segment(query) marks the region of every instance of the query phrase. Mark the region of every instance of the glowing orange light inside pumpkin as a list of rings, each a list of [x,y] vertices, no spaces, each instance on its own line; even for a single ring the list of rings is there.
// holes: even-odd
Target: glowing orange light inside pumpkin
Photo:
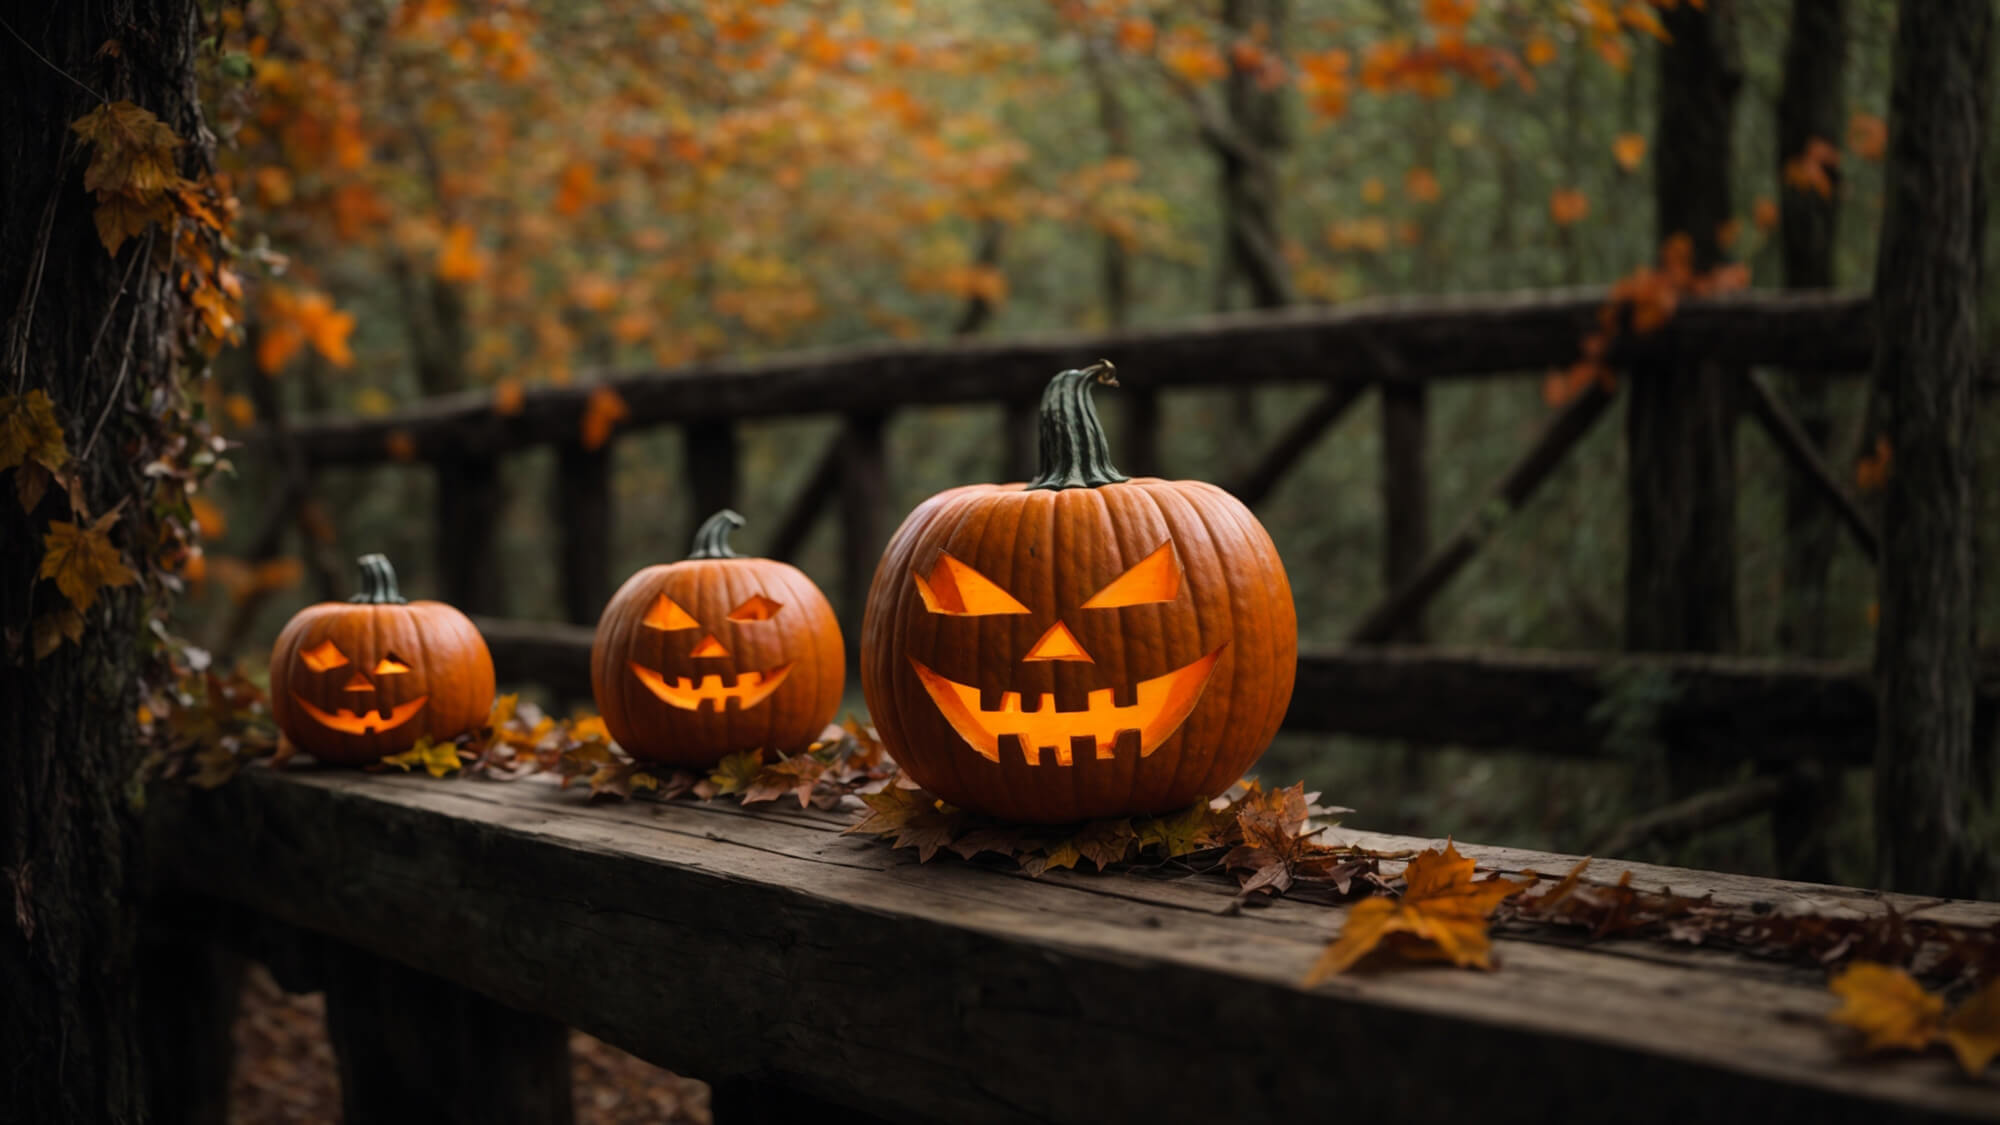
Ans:
[[[1082,609],[1113,608],[1170,601],[1178,596],[1182,570],[1169,540],[1083,603]]]
[[[712,634],[704,637],[691,651],[691,655],[695,657],[723,657],[728,655],[728,651]]]
[[[1004,693],[997,709],[982,709],[979,689],[943,677],[912,657],[911,662],[923,686],[957,733],[979,754],[998,763],[1002,735],[1017,736],[1024,762],[1032,767],[1042,764],[1042,751],[1052,751],[1057,766],[1073,765],[1072,739],[1088,739],[1097,759],[1113,759],[1119,734],[1128,730],[1137,731],[1139,757],[1149,757],[1188,718],[1205,687],[1222,650],[1220,646],[1206,656],[1175,671],[1138,683],[1135,704],[1118,706],[1109,687],[1089,693],[1087,705],[1082,711],[1057,711],[1053,695],[1045,692],[1026,700],[1017,690]]]
[[[772,619],[784,606],[760,594],[751,597],[729,613],[729,619],[735,621],[764,621]]]
[[[684,610],[662,593],[641,621],[644,625],[651,628],[668,631],[697,628],[699,623]]]
[[[301,659],[312,671],[323,672],[346,665],[349,660],[330,639],[300,653]]]
[[[376,675],[384,675],[406,673],[410,671],[410,667],[392,654],[381,659],[373,670]]]
[[[960,616],[979,616],[1001,614],[1025,614],[1031,611],[992,581],[948,553],[941,552],[928,577],[912,572],[923,603],[933,613]]]
[[[1030,649],[1023,659],[1028,661],[1049,660],[1094,663],[1093,659],[1061,621],[1057,621]]]

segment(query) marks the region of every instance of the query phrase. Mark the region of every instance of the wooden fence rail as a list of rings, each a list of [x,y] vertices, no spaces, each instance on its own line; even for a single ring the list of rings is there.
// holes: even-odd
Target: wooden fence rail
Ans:
[[[1584,945],[1548,932],[1497,932],[1495,973],[1427,968],[1345,975],[1314,989],[1300,982],[1349,909],[1293,896],[1241,910],[1232,881],[1159,867],[1094,874],[1053,870],[1040,878],[949,858],[918,866],[908,853],[840,834],[849,814],[725,802],[596,802],[543,781],[456,780],[295,769],[246,771],[218,790],[165,786],[148,800],[160,901],[178,909],[186,940],[224,943],[279,965],[288,988],[326,991],[349,1109],[390,1103],[379,1120],[567,1122],[565,1024],[715,1086],[717,1121],[1077,1122],[1278,1122],[1326,1118],[1480,1122],[1757,1120],[1867,1123],[2000,1118],[2000,1093],[1957,1076],[1945,1053],[1853,1063],[1824,1021],[1835,1005],[1821,969],[1646,938]],[[2000,923],[2000,904],[1926,901],[1856,890],[1631,864],[1634,882],[1747,910],[1878,917],[1886,906],[1969,927]],[[1458,845],[1488,870],[1562,873],[1575,857]],[[226,1009],[199,1023],[183,1008],[167,1050],[228,1041]],[[1435,842],[1333,831],[1340,838],[1379,848],[1428,847]],[[166,970],[184,986],[199,962],[184,957]],[[1629,865],[1607,862],[1592,873],[1608,884]]]

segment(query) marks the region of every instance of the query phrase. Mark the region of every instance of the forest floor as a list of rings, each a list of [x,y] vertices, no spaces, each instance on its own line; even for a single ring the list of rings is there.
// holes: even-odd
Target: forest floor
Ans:
[[[279,1122],[336,1125],[341,1119],[341,1098],[334,1055],[326,1030],[322,995],[286,995],[261,966],[254,966],[247,979],[233,1033],[236,1050],[229,1118],[233,1125],[266,1125]],[[580,1032],[571,1031],[574,1100],[577,1125],[711,1125],[707,1084],[675,1075]]]

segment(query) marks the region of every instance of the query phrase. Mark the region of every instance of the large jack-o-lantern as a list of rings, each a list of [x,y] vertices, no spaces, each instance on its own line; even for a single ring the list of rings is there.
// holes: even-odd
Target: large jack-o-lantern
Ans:
[[[1093,381],[1116,385],[1109,363],[1057,374],[1043,397],[1040,417],[1041,475],[1027,484],[965,486],[936,495],[913,511],[893,537],[872,582],[861,638],[863,688],[872,718],[890,754],[917,782],[953,805],[1013,821],[1054,822],[1169,811],[1225,791],[1252,763],[1274,736],[1290,698],[1296,664],[1296,622],[1288,578],[1269,535],[1241,502],[1209,483],[1127,478],[1113,467],[1090,394]]]
[[[270,664],[270,695],[275,721],[293,743],[316,758],[336,764],[361,765],[410,749],[424,735],[447,740],[481,725],[491,712],[496,676],[487,646],[472,621],[453,607],[432,601],[406,602],[398,591],[392,567],[384,556],[375,554],[360,558],[361,592],[347,603],[323,603],[307,607],[287,622],[274,647]]]
[[[726,541],[744,519],[727,509],[708,519],[697,532],[689,559],[645,568],[628,579],[603,610],[592,647],[592,692],[610,734],[636,759],[693,767],[711,766],[730,753],[756,749],[789,751],[809,744],[836,714],[844,689],[845,659],[842,636],[832,608],[815,584],[798,569],[779,561],[739,556]]]

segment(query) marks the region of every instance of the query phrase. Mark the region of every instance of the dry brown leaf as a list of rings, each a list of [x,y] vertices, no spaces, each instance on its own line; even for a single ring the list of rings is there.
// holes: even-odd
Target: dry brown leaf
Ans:
[[[1989,981],[1959,1006],[1945,1023],[1942,1036],[1953,1051],[1967,1077],[1979,1078],[1996,1057],[2000,1057],[2000,976]]]
[[[137,581],[137,576],[122,560],[120,552],[109,540],[109,530],[120,514],[115,508],[88,526],[62,521],[51,521],[43,540],[45,551],[39,571],[40,577],[51,579],[78,611],[86,611],[93,605],[100,589],[126,586]]]
[[[1337,940],[1323,953],[1306,978],[1308,986],[1345,971],[1378,948],[1409,960],[1447,960],[1458,966],[1491,969],[1488,917],[1501,901],[1533,884],[1531,879],[1518,882],[1496,876],[1474,882],[1475,862],[1458,853],[1449,840],[1444,849],[1425,851],[1411,860],[1404,874],[1406,888],[1400,899],[1372,898],[1353,906]]]

